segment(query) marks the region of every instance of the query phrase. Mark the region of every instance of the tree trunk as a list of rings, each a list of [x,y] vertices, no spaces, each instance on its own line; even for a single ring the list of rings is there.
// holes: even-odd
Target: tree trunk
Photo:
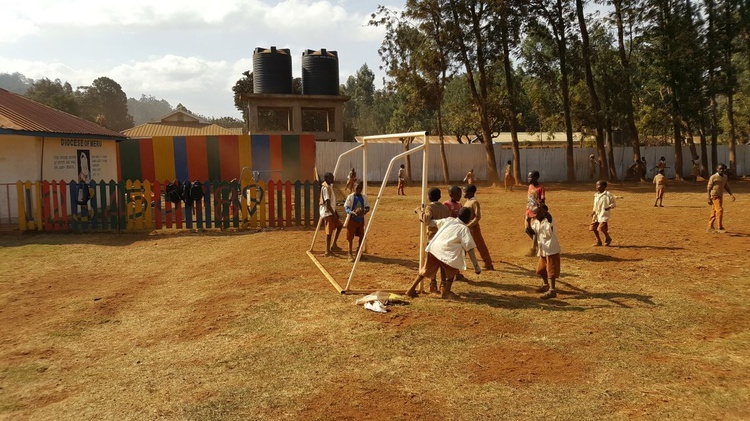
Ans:
[[[513,174],[516,184],[522,184],[522,180],[520,170],[520,153],[517,129],[516,92],[512,73],[509,43],[506,22],[501,29],[503,56],[503,62],[505,79],[508,93],[508,110],[512,144],[513,162]]]
[[[675,154],[675,180],[683,180],[682,165],[683,165],[682,148],[682,140],[681,129],[679,121],[676,117],[673,117],[673,130]]]
[[[729,155],[728,157],[729,161],[728,165],[732,173],[736,175],[736,137],[734,116],[733,107],[733,95],[730,87],[730,90],[727,95],[727,116],[730,128],[730,132]]]
[[[405,163],[407,178],[407,183],[411,181],[412,179],[411,164],[410,159],[410,155],[406,155],[405,158]],[[404,153],[410,149],[410,143],[412,142],[413,138],[404,138],[403,140],[402,138],[403,148]]]
[[[567,43],[565,22],[564,18],[562,0],[556,0],[555,18],[556,22],[551,22],[554,29],[558,50],[558,58],[560,62],[561,82],[561,88],[563,100],[563,106],[564,118],[566,129],[566,139],[567,143],[566,150],[567,172],[567,181],[574,182],[575,178],[574,148],[569,90],[569,71],[567,67]]]
[[[687,142],[689,147],[690,145],[690,159],[691,161],[695,159],[698,155],[698,149],[696,149],[695,144],[693,140],[693,126],[689,124],[688,123],[687,130]]]
[[[608,180],[612,180],[610,172],[604,144],[604,131],[602,119],[602,109],[600,100],[596,91],[591,67],[590,54],[589,38],[584,15],[582,0],[576,0],[576,9],[581,37],[582,45],[582,53],[585,75],[585,79],[595,116],[596,126],[596,143],[599,166],[599,175],[601,180],[606,176]]]
[[[617,181],[618,179],[616,169],[614,164],[615,160],[614,155],[613,130],[612,131],[611,121],[608,120],[607,123],[607,143],[606,141],[608,159],[610,164],[608,167],[608,171],[609,181]]]
[[[485,145],[488,176],[489,182],[493,185],[497,185],[499,181],[487,107],[488,89],[486,73],[485,53],[484,49],[485,42],[482,31],[483,23],[470,7],[470,31],[473,37],[471,41],[475,43],[476,57],[470,58],[468,52],[469,47],[462,36],[458,37],[457,41],[459,45],[459,56],[466,72],[467,82],[475,105],[479,112],[482,135]],[[450,0],[450,11],[455,22],[460,22],[456,0]],[[477,65],[479,80],[479,90],[476,84],[474,74],[474,65]]]
[[[622,15],[622,0],[615,0],[613,3],[615,7],[615,13],[617,26],[618,44],[618,48],[621,65],[626,79],[625,84],[626,88],[624,93],[626,102],[626,124],[631,144],[633,148],[634,160],[641,160],[638,130],[635,122],[631,81],[631,73],[629,61],[625,47],[624,36],[624,25]],[[644,177],[641,181],[645,181]]]
[[[701,158],[701,177],[707,178],[708,161],[707,154],[707,141],[705,131],[701,129],[700,136]]]
[[[445,185],[450,183],[448,162],[446,157],[444,140],[442,124],[442,118],[441,105],[438,105],[437,115],[438,121],[438,125],[439,145],[442,165],[443,171],[444,181]]]

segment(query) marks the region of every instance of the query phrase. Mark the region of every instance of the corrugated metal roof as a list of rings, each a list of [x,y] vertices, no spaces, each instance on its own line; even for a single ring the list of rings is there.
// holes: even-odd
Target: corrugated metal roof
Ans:
[[[89,135],[124,139],[124,135],[73,115],[64,112],[39,103],[27,98],[0,88],[0,129],[24,132],[46,133],[64,135]]]
[[[146,123],[123,131],[124,135],[134,138],[147,138],[159,136],[205,136],[228,135],[237,135],[236,131],[213,124],[190,123],[186,122],[184,123]]]

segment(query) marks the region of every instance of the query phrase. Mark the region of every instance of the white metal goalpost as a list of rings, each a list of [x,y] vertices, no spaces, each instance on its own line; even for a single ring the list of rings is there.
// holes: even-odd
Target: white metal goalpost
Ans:
[[[359,290],[351,288],[356,268],[362,256],[371,226],[387,184],[388,177],[392,170],[395,162],[407,156],[422,151],[422,159],[421,205],[424,209],[426,201],[428,174],[428,131],[415,132],[368,136],[364,136],[361,144],[343,153],[338,157],[333,173],[336,174],[342,158],[361,149],[363,154],[363,194],[366,195],[367,183],[367,147],[368,141],[382,139],[391,139],[397,137],[408,137],[421,138],[423,143],[416,147],[393,157],[389,163],[376,199],[370,211],[363,238],[345,286],[343,288],[329,273],[312,252],[316,237],[322,223],[322,218],[319,218],[310,248],[306,253],[323,274],[340,294],[366,294],[374,291],[368,290]],[[425,241],[425,230],[420,226],[419,268],[423,264]],[[406,289],[379,289],[386,292],[402,292]]]

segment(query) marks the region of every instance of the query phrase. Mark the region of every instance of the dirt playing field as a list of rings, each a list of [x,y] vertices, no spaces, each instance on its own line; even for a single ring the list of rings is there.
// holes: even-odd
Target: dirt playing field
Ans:
[[[352,420],[415,419],[614,420],[649,419],[750,420],[750,303],[748,299],[750,234],[750,181],[732,182],[737,201],[725,200],[725,234],[705,233],[709,213],[704,184],[674,183],[668,186],[663,208],[653,208],[653,188],[649,183],[610,186],[618,201],[611,220],[612,247],[593,247],[594,237],[588,230],[594,189],[592,185],[547,185],[549,210],[557,222],[562,250],[562,272],[557,299],[539,300],[536,258],[524,256],[531,243],[523,232],[522,215],[526,199],[525,187],[513,192],[480,185],[477,196],[483,208],[482,229],[495,263],[495,271],[465,272],[470,281],[453,284],[461,300],[446,301],[427,295],[390,307],[387,314],[374,313],[354,304],[357,295],[339,295],[306,255],[313,231],[295,228],[234,232],[34,235],[0,234],[0,419],[15,420],[206,420],[291,419]],[[407,188],[407,196],[395,196],[395,186],[387,191],[375,215],[365,260],[355,269],[351,289],[405,289],[417,272],[419,228],[413,210],[419,203],[417,186]],[[319,235],[313,251],[338,282],[345,286],[351,267],[344,254],[323,258],[324,239]],[[374,203],[378,188],[372,184],[367,192]]]

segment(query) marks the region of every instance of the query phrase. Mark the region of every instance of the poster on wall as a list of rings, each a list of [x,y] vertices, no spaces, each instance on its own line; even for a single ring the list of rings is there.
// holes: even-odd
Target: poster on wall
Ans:
[[[90,160],[90,150],[82,150],[78,149],[76,155],[78,158],[78,182],[82,182],[87,183],[91,180],[91,173],[89,164]]]
[[[117,180],[117,148],[115,140],[84,139],[68,138],[44,138],[43,179],[48,180],[59,180],[83,182]]]

